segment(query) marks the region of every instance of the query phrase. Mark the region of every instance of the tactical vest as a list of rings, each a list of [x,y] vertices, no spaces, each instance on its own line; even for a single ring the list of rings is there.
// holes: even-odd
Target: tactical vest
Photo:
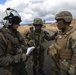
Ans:
[[[5,29],[4,28],[0,30],[0,34],[4,41],[6,45],[5,55],[6,53],[9,54],[15,55],[16,54],[16,50],[21,46],[21,43],[19,42],[23,41],[23,38],[18,31],[16,33],[17,37],[15,38]]]
[[[67,47],[67,42],[69,37],[71,33],[74,33],[72,32],[76,29],[71,29],[70,31],[63,35],[59,35],[57,38],[57,40],[55,40],[55,42],[54,46],[57,50],[59,58],[62,59],[71,59],[72,57],[72,50],[68,48]]]

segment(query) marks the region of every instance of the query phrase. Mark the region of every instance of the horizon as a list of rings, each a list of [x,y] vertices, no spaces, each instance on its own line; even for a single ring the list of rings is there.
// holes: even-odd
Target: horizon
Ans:
[[[27,24],[32,21],[36,18],[41,18],[43,20],[49,21],[53,21],[56,19],[54,19],[56,14],[61,11],[70,11],[75,19],[76,17],[76,13],[75,15],[76,11],[76,0],[71,0],[73,1],[69,0],[62,0],[64,1],[60,0],[56,0],[58,1],[54,0],[0,0],[0,21],[1,21],[4,15],[4,13],[7,7],[8,9],[9,7],[16,10],[17,12],[18,10],[19,15],[20,15],[22,20],[22,24]],[[51,3],[49,2],[51,1]]]

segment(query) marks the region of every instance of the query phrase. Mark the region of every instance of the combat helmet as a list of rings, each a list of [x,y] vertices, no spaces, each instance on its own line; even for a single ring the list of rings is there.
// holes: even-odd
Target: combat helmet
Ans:
[[[9,8],[8,8],[5,10],[6,14],[2,21],[4,26],[7,27],[9,27],[13,25],[14,24],[19,24],[21,22],[21,18],[17,11],[13,9]]]
[[[56,14],[55,18],[56,20],[61,19],[62,19],[66,22],[71,22],[73,19],[72,14],[68,11],[61,11],[63,12],[58,12],[60,13]]]
[[[33,22],[33,26],[43,26],[43,22],[41,18],[35,18]]]

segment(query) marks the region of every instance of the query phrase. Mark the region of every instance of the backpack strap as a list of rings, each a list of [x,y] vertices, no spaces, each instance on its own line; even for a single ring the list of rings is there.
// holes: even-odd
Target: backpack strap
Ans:
[[[4,27],[1,31],[4,35],[4,36],[7,40],[11,40],[9,41],[14,45],[18,44],[17,40],[9,33],[7,31]]]
[[[4,41],[7,46],[8,43],[5,37],[4,38],[4,34],[1,32],[0,31],[0,35]]]

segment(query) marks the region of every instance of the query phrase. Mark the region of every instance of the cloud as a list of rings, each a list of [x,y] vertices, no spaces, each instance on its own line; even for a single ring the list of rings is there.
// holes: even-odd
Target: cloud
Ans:
[[[22,19],[22,23],[27,24],[27,23],[31,23],[35,17],[36,18],[39,17],[43,19],[43,20],[50,21],[54,21],[54,18],[56,14],[57,13],[61,11],[66,10],[70,11],[73,15],[74,19],[76,16],[76,0],[71,0],[73,1],[69,0],[8,0],[4,3],[6,4],[1,4],[0,7],[0,14],[2,14],[5,10],[7,7],[13,8],[13,9],[17,10],[20,15]]]

